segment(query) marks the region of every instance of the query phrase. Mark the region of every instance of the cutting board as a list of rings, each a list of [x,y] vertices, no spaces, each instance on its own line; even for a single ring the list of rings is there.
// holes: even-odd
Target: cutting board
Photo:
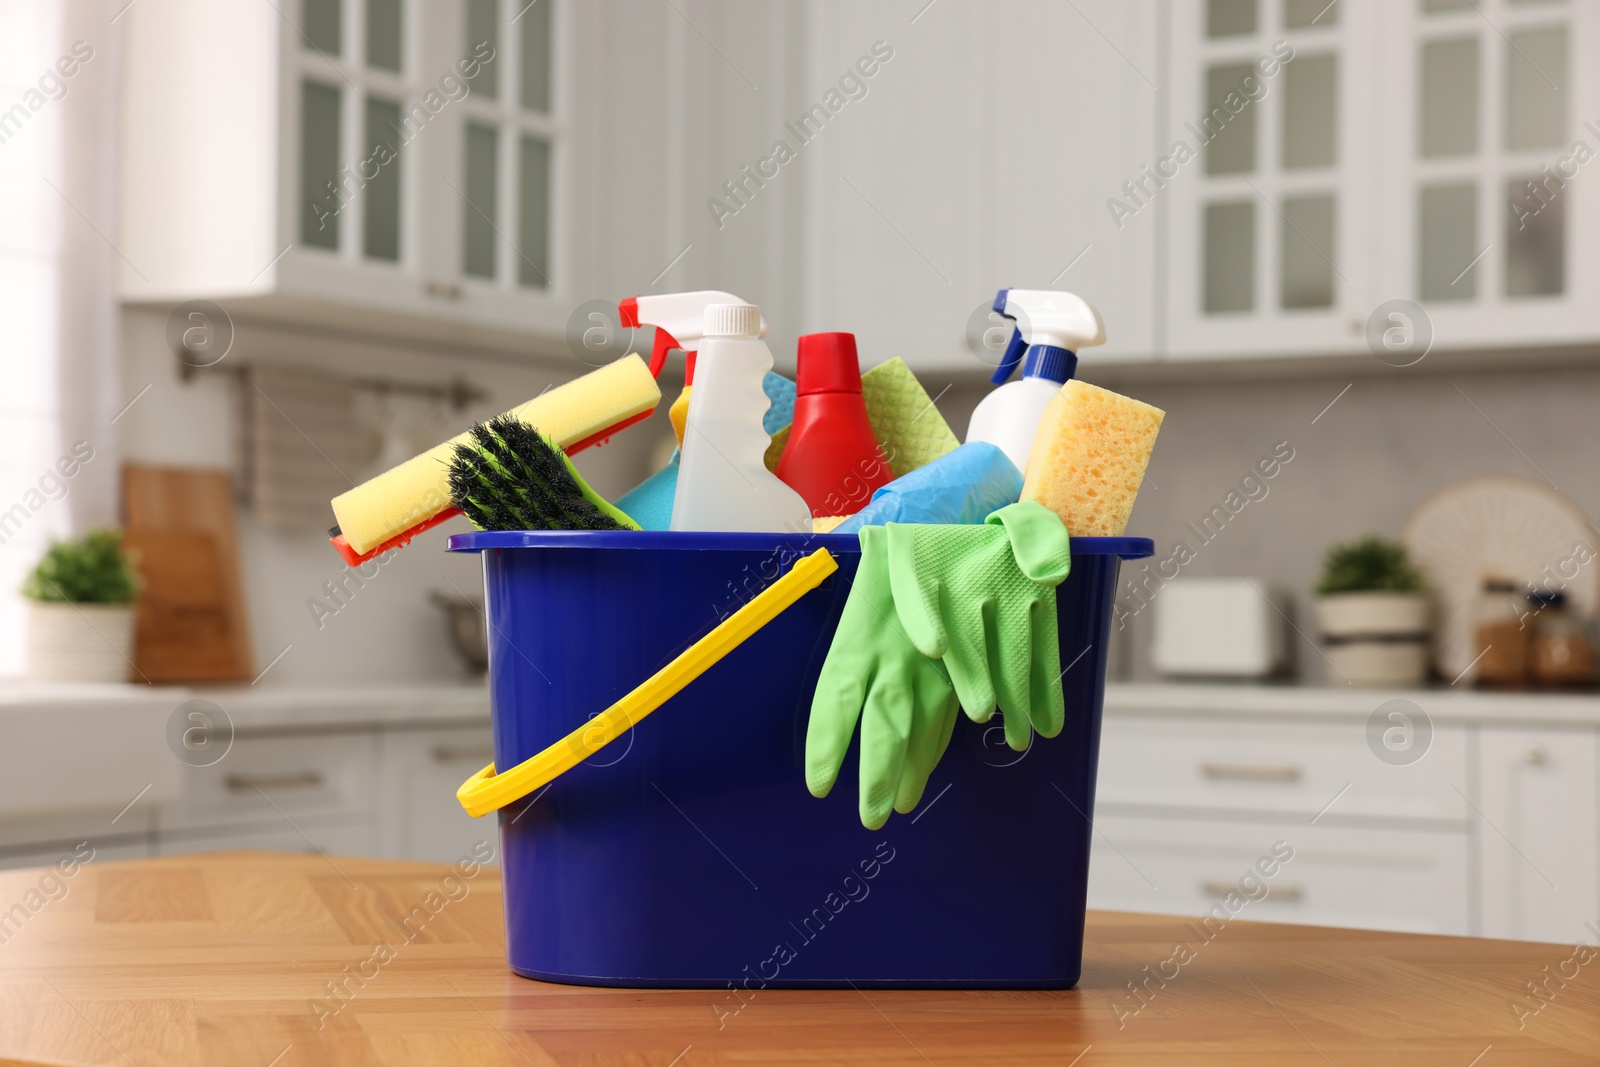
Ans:
[[[153,683],[171,683],[250,680],[252,672],[248,629],[239,567],[234,498],[229,474],[216,470],[126,464],[123,469],[123,503],[126,544],[139,555],[137,565],[144,583],[137,605],[134,662],[139,676]]]

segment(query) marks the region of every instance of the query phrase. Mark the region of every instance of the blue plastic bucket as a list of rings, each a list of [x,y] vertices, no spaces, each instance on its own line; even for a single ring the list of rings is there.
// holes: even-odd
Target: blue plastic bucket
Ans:
[[[963,717],[918,809],[872,832],[859,823],[854,746],[831,796],[819,801],[807,792],[803,771],[806,728],[813,691],[860,556],[855,536],[660,533],[475,532],[450,537],[450,550],[483,553],[495,766],[509,769],[558,740],[627,693],[809,552],[826,546],[840,569],[608,748],[499,814],[509,964],[521,976],[556,982],[616,986],[740,988],[840,986],[1054,988],[1072,986],[1080,975],[1091,826],[1109,629],[1120,559],[1149,557],[1153,543],[1139,538],[1074,538],[1070,576],[1057,592],[1067,722],[1062,734],[1017,754],[1005,746],[999,717],[981,726]]]

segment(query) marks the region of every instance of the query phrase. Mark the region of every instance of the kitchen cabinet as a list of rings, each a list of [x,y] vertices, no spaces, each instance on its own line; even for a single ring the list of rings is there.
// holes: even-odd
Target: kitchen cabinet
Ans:
[[[480,329],[560,331],[575,282],[560,267],[573,206],[561,172],[567,142],[561,60],[565,8],[553,0],[524,6],[509,0],[247,0],[223,5],[196,0],[152,0],[128,11],[124,106],[121,293],[129,301],[155,303],[210,297],[239,311],[374,323],[396,316],[451,321]]]
[[[728,0],[702,0],[640,11],[632,3],[505,0],[148,0],[128,9],[123,109],[120,293],[126,302],[162,307],[197,298],[219,302],[230,313],[407,338],[563,354],[566,321],[578,302],[602,296],[614,299],[660,287],[733,286],[756,300],[776,289],[794,254],[783,231],[752,220],[739,235],[710,240],[703,202],[739,165],[693,150],[713,134],[746,148],[764,148],[782,123],[787,10],[729,18]],[[736,107],[724,100],[738,76],[698,36],[689,20],[718,27],[726,49],[747,57],[769,53],[777,68],[760,71],[769,90]]]
[[[994,367],[998,353],[977,354],[964,343],[970,315],[991,302],[998,287],[1069,288],[1092,302],[1107,321],[1107,345],[1080,353],[1085,365],[1152,354],[1155,342],[1156,211],[1115,222],[1105,205],[1152,160],[1159,70],[1155,0],[1086,0],[1073,4],[1032,0],[1008,4],[936,4],[921,11],[873,5],[816,4],[810,10],[806,87],[817,98],[880,40],[894,53],[866,83],[868,95],[847,105],[801,150],[808,196],[805,224],[804,330],[853,330],[865,364],[903,356],[937,395],[940,372],[973,374]]]
[[[1422,303],[1438,345],[1476,346],[1592,343],[1600,333],[1600,250],[1579,237],[1600,227],[1600,201],[1588,193],[1582,176],[1600,150],[1600,75],[1579,58],[1600,49],[1600,8],[1580,0],[1530,4],[1513,0],[1428,0],[1387,6],[1394,23],[1377,66],[1405,90],[1389,94],[1394,105],[1381,112],[1374,221],[1388,238],[1377,266],[1381,298],[1403,297]]]
[[[452,862],[471,853],[478,843],[486,840],[498,848],[497,817],[471,818],[453,799],[456,790],[468,777],[493,761],[493,746],[486,729],[477,728],[407,732],[389,732],[382,736],[380,822],[381,854],[392,858]]]
[[[1390,4],[1329,4],[1306,0],[1210,0],[1171,4],[1170,136],[1201,151],[1175,171],[1163,195],[1170,201],[1168,306],[1170,357],[1177,360],[1353,354],[1365,357],[1373,342],[1385,348],[1384,361],[1409,365],[1433,347],[1467,349],[1504,345],[1592,343],[1600,334],[1600,309],[1581,297],[1600,288],[1600,252],[1574,239],[1600,223],[1600,204],[1579,194],[1572,180],[1600,148],[1600,134],[1583,124],[1600,114],[1600,79],[1575,59],[1600,47],[1600,13],[1592,4],[1509,0],[1415,0]],[[1425,316],[1400,305],[1381,315],[1370,339],[1368,319],[1391,300],[1419,303]]]
[[[1279,839],[1297,851],[1271,883],[1274,894],[1250,904],[1240,918],[1574,943],[1600,915],[1600,700],[1590,696],[1433,690],[1398,692],[1247,686],[1160,684],[1109,686],[1101,739],[1089,905],[1200,916]],[[1413,704],[1407,750],[1390,750],[1381,736],[1393,723],[1382,709],[1394,698]]]
[[[1187,359],[1365,351],[1364,324],[1373,300],[1373,265],[1380,254],[1370,224],[1372,167],[1381,159],[1371,143],[1370,124],[1380,93],[1375,60],[1386,4],[1308,4],[1297,0],[1212,0],[1168,5],[1172,50],[1169,121],[1157,170],[1144,195],[1169,198],[1169,341],[1172,358]]]
[[[486,839],[497,844],[496,819],[471,820],[454,800],[455,789],[492,758],[487,692],[471,688],[286,692],[244,690],[204,691],[225,706],[232,739],[209,766],[196,766],[169,751],[169,717],[192,696],[187,690],[128,687],[138,696],[116,699],[63,698],[0,695],[0,732],[34,741],[27,749],[51,755],[50,737],[74,767],[94,770],[93,781],[74,782],[74,798],[63,797],[58,763],[45,761],[56,777],[36,780],[20,767],[0,808],[0,868],[52,862],[86,840],[101,854],[122,858],[245,849],[306,851],[452,862]]]
[[[1484,908],[1483,934],[1490,937],[1575,943],[1594,939],[1584,926],[1600,921],[1600,750],[1595,730],[1560,730],[1496,726],[1483,728],[1479,735],[1478,859]]]

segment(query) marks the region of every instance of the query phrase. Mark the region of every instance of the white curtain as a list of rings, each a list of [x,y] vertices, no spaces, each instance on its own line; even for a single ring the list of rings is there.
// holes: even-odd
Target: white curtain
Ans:
[[[122,405],[116,295],[118,57],[119,20],[127,0],[0,0],[0,677],[22,672],[23,607],[17,588],[50,539],[117,521],[118,455],[115,420]]]

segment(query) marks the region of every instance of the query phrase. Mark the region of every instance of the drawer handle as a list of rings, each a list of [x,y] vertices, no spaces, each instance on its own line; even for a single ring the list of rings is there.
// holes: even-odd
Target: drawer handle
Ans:
[[[228,775],[224,780],[225,787],[231,792],[240,793],[258,790],[265,791],[273,789],[313,789],[321,787],[324,783],[324,775],[318,771],[313,770],[279,775]]]
[[[440,763],[493,761],[494,757],[493,746],[470,746],[454,747],[441,745],[433,748],[431,754],[434,761]]]
[[[1300,768],[1287,765],[1280,766],[1236,764],[1202,763],[1199,768],[1203,777],[1215,780],[1293,782],[1298,781],[1302,775]]]
[[[1297,903],[1303,899],[1304,893],[1301,887],[1293,885],[1271,886],[1269,894],[1264,900],[1277,900],[1283,903]],[[1238,893],[1242,896],[1239,887],[1234,883],[1206,881],[1201,883],[1201,891],[1205,896],[1217,898],[1224,898],[1230,894]]]

